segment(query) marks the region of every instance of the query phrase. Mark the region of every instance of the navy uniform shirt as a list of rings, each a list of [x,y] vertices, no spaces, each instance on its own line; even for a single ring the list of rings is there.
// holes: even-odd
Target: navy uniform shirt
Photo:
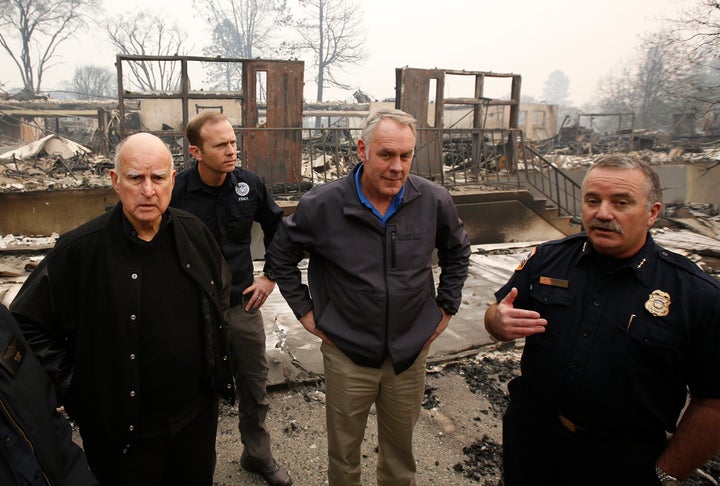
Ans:
[[[253,172],[237,167],[227,175],[223,184],[217,188],[203,184],[196,165],[177,175],[171,202],[171,206],[186,210],[197,216],[206,224],[218,243],[232,273],[231,303],[235,305],[241,302],[243,291],[253,283],[253,267],[250,247],[252,239],[251,230],[253,222],[257,221],[261,226],[264,234],[264,246],[268,247],[282,218],[283,212],[274,201],[263,181]]]
[[[517,383],[543,406],[587,428],[627,436],[636,436],[673,431],[686,399],[687,387],[697,397],[720,398],[720,284],[687,259],[658,246],[650,236],[642,249],[630,259],[614,259],[596,254],[586,234],[581,234],[540,245],[516,270],[510,281],[494,294],[499,302],[515,286],[519,292],[514,307],[535,310],[548,321],[545,332],[527,337],[521,364],[522,375]]]

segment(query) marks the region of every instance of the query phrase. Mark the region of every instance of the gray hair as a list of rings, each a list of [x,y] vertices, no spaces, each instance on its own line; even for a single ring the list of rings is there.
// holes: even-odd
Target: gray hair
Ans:
[[[370,114],[363,123],[360,138],[365,141],[366,155],[369,155],[370,142],[379,123],[385,118],[393,120],[399,124],[409,126],[414,137],[416,137],[416,119],[411,115],[399,109],[381,109]]]
[[[114,164],[114,168],[117,172],[119,170],[120,160],[120,156],[122,148],[127,138],[126,138],[122,140],[121,140],[116,147],[115,152],[113,159]]]
[[[662,188],[659,176],[650,164],[637,155],[627,154],[611,154],[598,157],[586,173],[585,180],[591,171],[597,168],[620,169],[631,169],[640,170],[645,176],[645,192],[648,202],[648,209],[657,202],[662,203]]]

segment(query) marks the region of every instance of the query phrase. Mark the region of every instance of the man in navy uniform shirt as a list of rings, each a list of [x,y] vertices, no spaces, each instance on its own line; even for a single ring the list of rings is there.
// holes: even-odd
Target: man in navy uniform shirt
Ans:
[[[498,301],[487,310],[484,323],[490,334],[500,341],[526,338],[521,364],[522,375],[509,384],[510,402],[504,418],[503,442],[505,484],[509,486],[532,484],[576,485],[609,484],[645,485],[676,484],[714,455],[720,446],[720,284],[687,259],[657,245],[648,232],[662,209],[660,178],[646,162],[632,155],[610,155],[599,158],[586,174],[582,189],[582,216],[585,232],[538,246],[516,269],[513,276],[495,295]],[[689,389],[690,400],[683,413]]]
[[[239,399],[239,428],[244,448],[241,458],[241,465],[244,469],[260,473],[272,486],[289,486],[292,481],[286,470],[275,461],[271,452],[270,436],[264,424],[269,406],[266,391],[268,368],[265,348],[266,336],[260,308],[276,285],[268,270],[262,275],[253,276],[253,266],[250,249],[252,222],[257,221],[262,227],[265,247],[268,247],[283,214],[261,179],[251,171],[236,166],[237,158],[237,142],[233,127],[225,116],[219,112],[203,111],[189,121],[185,131],[191,155],[197,160],[197,164],[177,176],[171,206],[187,210],[200,218],[208,227],[218,243],[232,273],[230,320],[230,344]]]

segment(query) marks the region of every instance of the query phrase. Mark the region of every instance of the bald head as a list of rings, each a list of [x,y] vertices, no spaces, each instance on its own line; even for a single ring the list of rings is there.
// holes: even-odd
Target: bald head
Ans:
[[[161,139],[154,135],[142,132],[131,135],[120,142],[116,148],[114,159],[114,169],[118,170],[123,157],[127,153],[134,153],[137,151],[147,151],[148,155],[154,154],[154,157],[165,158],[172,169],[173,165],[172,155],[168,147]]]

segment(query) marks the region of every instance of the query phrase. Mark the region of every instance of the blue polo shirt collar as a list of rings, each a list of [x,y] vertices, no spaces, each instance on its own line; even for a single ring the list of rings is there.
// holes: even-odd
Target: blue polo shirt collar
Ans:
[[[361,163],[356,171],[354,176],[356,189],[359,197],[362,204],[370,209],[380,220],[382,224],[386,224],[387,220],[394,214],[402,203],[405,189],[404,184],[398,193],[394,196],[384,218],[379,212],[365,196],[362,191],[360,181],[361,175],[365,165]]]

